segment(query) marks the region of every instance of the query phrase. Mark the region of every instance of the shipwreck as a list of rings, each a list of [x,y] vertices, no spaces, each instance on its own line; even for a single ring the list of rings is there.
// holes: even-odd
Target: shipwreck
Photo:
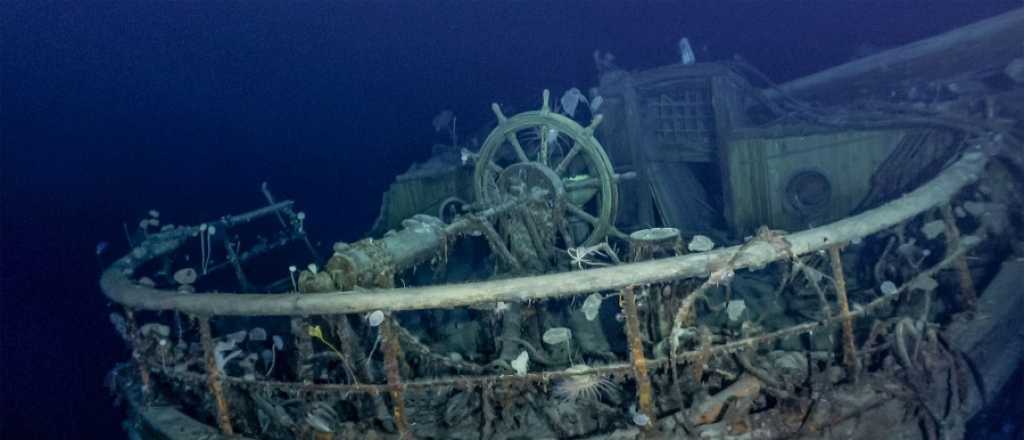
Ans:
[[[111,371],[109,383],[128,408],[125,427],[140,438],[401,439],[649,438],[779,439],[786,438],[963,438],[967,421],[997,395],[1024,357],[1024,232],[1024,45],[1024,11],[1018,10],[777,86],[743,61],[671,65],[642,71],[625,71],[598,53],[599,79],[591,94],[602,102],[576,116],[545,90],[533,110],[510,115],[494,103],[495,124],[479,144],[442,147],[436,164],[400,175],[389,190],[371,236],[352,243],[334,243],[329,256],[312,244],[300,209],[262,187],[267,205],[196,225],[159,227],[156,221],[142,221],[134,248],[102,273],[101,290],[114,303],[111,320],[133,355]]]

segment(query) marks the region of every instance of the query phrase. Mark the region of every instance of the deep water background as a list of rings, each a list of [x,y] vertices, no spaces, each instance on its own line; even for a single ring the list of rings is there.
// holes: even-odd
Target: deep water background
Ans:
[[[127,251],[122,224],[135,225],[150,208],[160,210],[164,223],[194,223],[260,206],[259,182],[268,181],[279,198],[293,198],[308,215],[307,228],[324,244],[363,237],[376,215],[382,193],[395,175],[428,156],[433,142],[445,140],[431,129],[431,118],[445,107],[455,110],[461,128],[472,129],[491,120],[491,101],[526,109],[538,106],[541,89],[587,88],[597,82],[591,54],[595,48],[614,53],[620,66],[637,70],[677,61],[676,40],[688,35],[700,60],[726,59],[738,53],[781,82],[848,60],[862,44],[893,47],[1021,6],[1020,0],[882,1],[750,1],[710,2],[588,2],[434,1],[342,2],[69,2],[0,1],[0,219],[0,322],[0,401],[0,438],[117,438],[121,413],[101,383],[108,368],[128,355],[108,322],[109,305],[98,291],[97,242],[111,242],[109,258]]]

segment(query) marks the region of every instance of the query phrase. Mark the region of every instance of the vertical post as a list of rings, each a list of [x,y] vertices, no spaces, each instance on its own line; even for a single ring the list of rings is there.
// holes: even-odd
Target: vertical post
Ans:
[[[208,383],[210,391],[214,398],[216,405],[218,425],[223,435],[232,435],[234,434],[230,418],[230,413],[227,401],[225,397],[220,379],[221,373],[216,364],[209,317],[201,316],[199,318],[201,343],[204,351]]]
[[[250,290],[250,285],[241,264],[239,256],[235,249],[231,244],[230,240],[227,239],[227,229],[224,234],[225,238],[223,241],[226,252],[229,261],[232,265],[234,269],[236,277],[238,280],[242,291],[246,291]]]
[[[303,241],[306,246],[307,250],[314,261],[320,261],[319,255],[316,249],[312,244],[304,228],[300,233]],[[294,218],[298,216],[289,208],[287,211],[289,215]]]
[[[299,232],[311,256],[314,261],[320,261],[317,251],[310,241],[307,234],[303,230]],[[267,182],[263,182],[261,186],[261,190],[268,202],[268,205],[276,204],[275,199],[269,189],[269,186]],[[294,228],[283,218],[280,212],[275,212],[275,214],[284,229],[286,230]],[[285,211],[291,221],[296,220],[296,215],[289,207]]]
[[[126,330],[133,360],[137,367],[142,385],[143,398],[147,396],[150,389],[150,377],[148,368],[142,358],[142,354],[138,350],[138,330],[133,311],[127,307],[125,308],[126,326]]]
[[[381,325],[380,329],[383,338],[386,376],[393,407],[394,420],[400,439],[405,440],[411,438],[405,416],[405,409],[399,364],[400,347],[398,337],[393,327],[392,316],[387,316]]]
[[[632,166],[637,175],[635,186],[637,190],[634,195],[637,201],[637,221],[641,229],[654,226],[654,217],[653,195],[650,183],[649,173],[644,146],[649,136],[645,129],[645,122],[640,115],[642,103],[631,75],[627,74],[621,82],[626,115],[626,134],[631,155]]]
[[[491,438],[492,426],[494,416],[494,412],[491,403],[491,399],[490,395],[491,391],[488,384],[485,383],[480,386],[481,398],[481,410],[483,422],[481,427],[480,438],[481,440],[485,440]]]
[[[956,268],[959,274],[960,290],[960,302],[962,307],[966,310],[974,310],[977,299],[977,295],[966,259],[966,255],[961,255],[955,259]],[[954,252],[960,247],[960,233],[950,205],[947,202],[941,209],[946,228],[945,233],[946,234],[947,254]]]
[[[634,287],[630,286],[623,289],[621,293],[621,303],[626,319],[626,332],[627,340],[630,351],[630,358],[633,368],[635,380],[637,384],[637,394],[639,411],[648,417],[649,423],[643,429],[649,429],[654,424],[655,418],[652,390],[641,339]]]
[[[852,381],[856,381],[859,374],[860,367],[855,348],[852,323],[853,319],[850,315],[845,279],[839,246],[831,246],[829,252],[832,269],[840,315],[842,322],[843,350],[843,358],[844,364],[847,368]]]
[[[314,352],[311,335],[309,333],[310,329],[309,322],[307,318],[299,316],[293,316],[290,320],[290,326],[292,334],[295,339],[296,351],[297,356],[294,361],[294,365],[299,381],[306,383],[313,383],[313,374],[312,369],[307,361],[313,356]]]
[[[726,224],[735,225],[734,207],[732,201],[732,185],[730,165],[731,158],[730,145],[726,140],[733,129],[742,123],[736,120],[743,112],[738,111],[741,107],[738,96],[737,88],[733,79],[720,76],[714,76],[711,82],[712,107],[714,112],[714,138],[711,147],[718,155],[712,155],[712,161],[717,161],[721,185],[721,193],[723,202],[723,216],[726,220]]]

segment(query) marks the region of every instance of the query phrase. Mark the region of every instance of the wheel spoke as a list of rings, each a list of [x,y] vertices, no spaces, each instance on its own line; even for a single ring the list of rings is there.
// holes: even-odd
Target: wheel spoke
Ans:
[[[489,173],[485,178],[483,185],[483,192],[485,197],[489,198],[493,201],[499,200],[499,192],[497,184],[497,173],[493,174]]]
[[[558,164],[554,171],[556,174],[561,175],[563,171],[567,168],[568,164],[577,156],[582,147],[580,143],[574,142],[572,147],[562,160]]]
[[[537,161],[543,165],[547,165],[548,158],[549,154],[548,149],[548,145],[549,141],[548,136],[548,131],[551,129],[545,125],[541,125],[540,142],[538,153]]]
[[[500,173],[503,169],[503,168],[492,160],[490,160],[488,164],[489,169],[496,173]]]
[[[600,179],[595,177],[587,177],[586,179],[580,180],[573,180],[563,179],[564,184],[566,192],[591,188],[600,188],[601,186]]]
[[[506,139],[512,146],[519,161],[524,163],[530,161],[521,145],[519,141],[516,137],[514,133],[506,133]]]
[[[563,218],[558,222],[558,230],[563,240],[566,249],[576,247],[575,241],[568,227],[569,223],[567,219]]]
[[[596,228],[599,225],[600,221],[599,219],[588,213],[581,208],[570,202],[566,204],[567,210],[572,214],[580,218],[589,223]]]

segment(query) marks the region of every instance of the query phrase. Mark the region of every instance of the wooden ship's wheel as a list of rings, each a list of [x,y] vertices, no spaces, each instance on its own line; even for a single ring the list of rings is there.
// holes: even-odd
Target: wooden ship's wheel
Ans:
[[[484,206],[496,206],[502,202],[523,192],[525,188],[539,188],[546,191],[545,202],[554,212],[555,225],[566,248],[581,245],[592,245],[601,241],[613,230],[618,207],[618,190],[614,170],[608,157],[600,143],[594,136],[594,131],[602,119],[598,114],[586,128],[565,116],[551,110],[549,103],[549,91],[544,90],[541,110],[523,112],[507,118],[496,103],[491,106],[498,119],[498,125],[486,139],[479,152],[474,175],[474,189],[477,202]]]

